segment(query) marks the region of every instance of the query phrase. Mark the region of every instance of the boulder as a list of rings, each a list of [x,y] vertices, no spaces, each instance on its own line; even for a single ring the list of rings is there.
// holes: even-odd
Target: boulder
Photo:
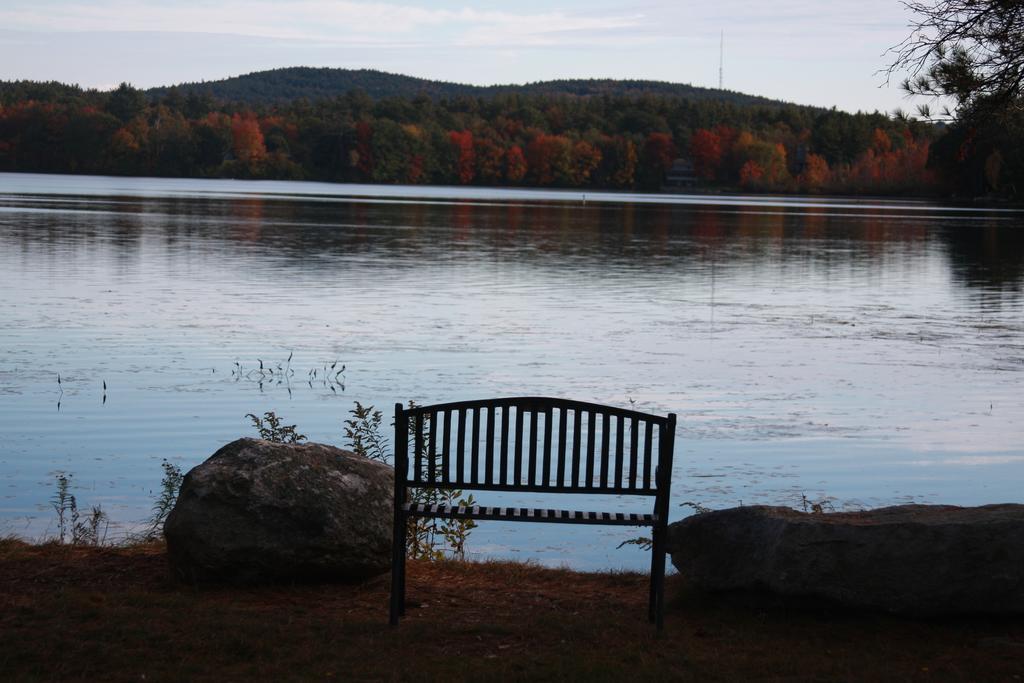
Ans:
[[[248,583],[259,582],[323,580],[356,581],[386,572],[390,568],[393,486],[393,468],[345,450],[322,444],[284,444],[243,437],[223,447],[203,463],[188,472],[164,528],[170,564],[175,575],[188,582],[223,581]]]
[[[670,525],[667,546],[676,569],[695,587],[706,590],[766,590],[781,595],[823,598],[854,607],[917,615],[952,613],[1024,613],[1024,505],[1003,504],[974,507],[904,505],[859,512],[805,513],[782,507],[755,506],[726,509],[696,515]]]

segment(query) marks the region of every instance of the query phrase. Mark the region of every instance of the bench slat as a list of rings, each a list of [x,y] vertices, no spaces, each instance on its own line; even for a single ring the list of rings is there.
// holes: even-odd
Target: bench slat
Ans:
[[[639,433],[639,419],[635,417],[631,419],[630,436],[630,459],[628,483],[629,487],[635,488],[637,483],[638,451]]]
[[[602,416],[601,458],[600,465],[600,485],[603,487],[608,486],[609,465],[610,453],[610,435],[611,415],[605,412]]]
[[[508,521],[519,521],[629,526],[652,526],[659,521],[658,514],[564,510],[537,508],[467,506],[415,503],[407,503],[402,506],[402,510],[411,517],[426,517],[484,519],[494,519]]]
[[[536,485],[537,463],[538,421],[538,413],[534,409],[530,414],[529,456],[528,467],[528,483],[531,485]]]
[[[523,441],[523,426],[524,420],[523,409],[516,407],[516,413],[515,436],[514,463],[513,472],[513,483],[523,483],[523,455],[522,451]]]
[[[487,416],[485,434],[485,482],[489,484],[493,482],[494,456],[494,431],[495,421],[494,416],[495,408],[490,406],[487,410]]]
[[[433,482],[437,482],[436,469],[436,458],[437,450],[436,446],[438,425],[438,417],[439,413],[435,411],[431,415],[429,432],[428,459],[427,472],[428,470],[428,481]]]
[[[465,448],[466,426],[466,409],[460,409],[458,412],[458,425],[456,443],[456,462],[455,483],[461,483],[466,481],[465,474]]]
[[[417,414],[414,419],[415,428],[414,445],[414,465],[417,478],[421,477],[423,472],[424,439],[423,430],[423,414]],[[396,429],[402,428],[406,425],[396,426]]]
[[[616,433],[615,471],[615,486],[621,489],[623,478],[624,450],[624,419],[622,415],[617,416]]]
[[[592,411],[588,411],[587,448],[586,473],[586,479],[582,483],[586,486],[591,486],[594,480],[595,458],[596,422],[596,414]]]
[[[559,433],[557,463],[557,474],[556,481],[558,486],[564,486],[565,482],[566,458],[566,451],[567,439],[566,435],[567,425],[567,409],[562,407],[559,411]]]
[[[573,432],[572,457],[572,469],[570,482],[570,486],[574,487],[580,485],[580,461],[582,438],[582,411],[578,409],[574,409]]]
[[[554,429],[553,416],[553,411],[549,407],[545,414],[544,446],[543,451],[542,474],[542,483],[550,485],[551,479],[552,437],[552,433]]]
[[[643,483],[643,488],[650,488],[651,482],[652,453],[653,433],[653,423],[647,420],[646,425],[644,448]]]
[[[443,412],[442,455],[442,482],[446,483],[450,483],[450,452],[451,430],[451,412],[447,410]]]
[[[501,409],[502,420],[501,425],[500,475],[500,483],[503,485],[508,483],[508,467],[509,433],[509,412],[511,409],[508,405]]]
[[[478,483],[479,479],[479,468],[480,412],[480,408],[474,408],[472,411],[472,432],[471,437],[472,441],[471,448],[471,483]]]

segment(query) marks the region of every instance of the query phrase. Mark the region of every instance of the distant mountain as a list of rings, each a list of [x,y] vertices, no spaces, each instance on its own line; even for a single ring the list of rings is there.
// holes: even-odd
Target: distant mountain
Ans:
[[[599,96],[632,96],[647,95],[672,96],[695,101],[717,100],[742,105],[758,105],[779,106],[786,103],[777,100],[735,92],[660,81],[597,79],[567,79],[516,85],[478,86],[419,78],[366,69],[290,67],[252,73],[220,80],[174,85],[183,95],[192,92],[209,95],[220,100],[255,104],[278,103],[304,98],[311,100],[331,98],[359,89],[374,99],[393,97],[411,98],[419,95],[449,99],[462,96],[489,97],[500,94]],[[151,96],[163,96],[171,87],[151,88],[148,92]]]

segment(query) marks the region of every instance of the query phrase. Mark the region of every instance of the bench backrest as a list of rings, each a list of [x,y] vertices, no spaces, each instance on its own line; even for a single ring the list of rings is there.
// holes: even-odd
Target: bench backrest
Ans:
[[[516,397],[448,403],[407,408],[395,405],[395,467],[400,486],[457,489],[535,492],[620,494],[657,496],[660,489],[667,490],[672,467],[676,415],[660,416],[602,405],[544,397]]]

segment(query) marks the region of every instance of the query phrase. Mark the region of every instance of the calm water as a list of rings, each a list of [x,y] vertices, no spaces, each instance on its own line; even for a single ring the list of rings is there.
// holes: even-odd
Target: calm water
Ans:
[[[103,504],[122,533],[147,515],[165,457],[188,469],[226,442],[254,432],[243,415],[273,410],[314,440],[342,444],[342,422],[356,399],[389,410],[395,401],[434,402],[501,395],[546,394],[680,414],[673,498],[713,507],[758,503],[800,505],[801,496],[830,499],[836,507],[871,507],[907,501],[965,504],[1022,501],[1024,451],[1024,213],[969,210],[920,203],[778,198],[722,198],[330,185],[303,183],[100,178],[0,174],[0,532],[37,536],[53,533],[54,472],[72,472],[80,505]],[[585,568],[644,567],[644,552],[614,547],[637,530],[483,523],[470,538],[473,553]],[[295,374],[288,382],[258,381],[256,367],[283,364],[291,353]],[[323,382],[323,367],[347,367],[336,383]],[[673,504],[673,520],[692,510]]]

